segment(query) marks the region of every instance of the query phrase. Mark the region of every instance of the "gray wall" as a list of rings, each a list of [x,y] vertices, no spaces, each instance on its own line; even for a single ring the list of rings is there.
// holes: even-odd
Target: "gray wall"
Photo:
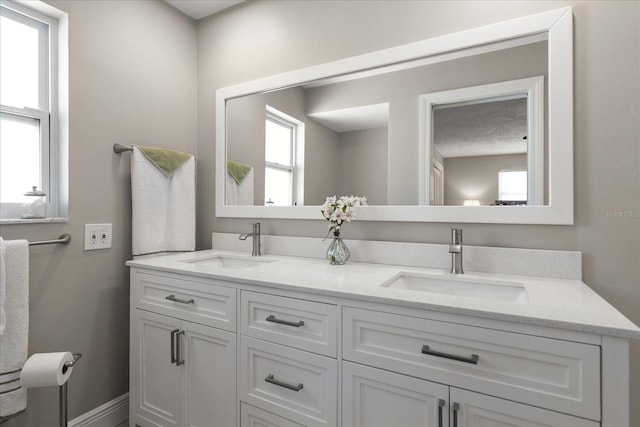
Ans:
[[[494,225],[464,224],[465,242],[474,245],[577,250],[583,253],[583,274],[585,282],[637,324],[640,318],[640,217],[621,212],[640,212],[640,148],[638,143],[640,87],[640,2],[594,1],[385,1],[362,1],[271,1],[251,2],[198,22],[198,145],[199,163],[198,244],[200,248],[210,248],[210,231],[241,233],[247,231],[247,219],[214,218],[214,191],[215,89],[270,75],[534,13],[566,6],[574,6],[575,119],[574,130],[575,226]],[[461,224],[380,223],[356,221],[343,228],[344,237],[415,242],[447,243],[450,228]],[[262,220],[264,233],[270,234],[323,237],[326,233],[326,221]],[[632,344],[631,402],[640,402],[640,342]],[[640,405],[632,405],[632,425],[640,425]],[[390,195],[397,189],[389,188]]]
[[[366,196],[369,205],[387,205],[387,177],[388,127],[362,130],[339,133],[339,153],[336,172],[338,177],[335,194],[339,197],[345,195]]]
[[[30,248],[30,353],[69,350],[84,353],[69,382],[69,420],[128,392],[129,277],[124,262],[131,257],[131,238],[130,153],[118,155],[112,152],[112,143],[156,145],[192,152],[196,151],[196,91],[197,35],[195,23],[161,1],[48,1],[54,6],[69,13],[70,37],[70,190],[70,218],[68,223],[28,225],[2,225],[0,232],[5,239],[25,238],[35,240],[54,238],[63,233],[70,233],[73,240],[69,246],[40,246]],[[37,427],[58,425],[58,390],[54,388],[29,389],[27,412],[2,425],[8,427]],[[83,252],[84,223],[113,223],[113,248],[106,250]]]
[[[445,158],[443,163],[444,171],[444,205],[462,205],[465,199],[478,199],[482,206],[493,205],[498,198],[498,171],[503,170],[527,170],[527,154],[511,154],[509,155],[501,155]]]

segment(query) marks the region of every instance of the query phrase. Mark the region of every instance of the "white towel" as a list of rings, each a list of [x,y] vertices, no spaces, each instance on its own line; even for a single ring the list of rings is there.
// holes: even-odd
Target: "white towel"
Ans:
[[[5,244],[1,235],[0,238],[0,334],[1,336],[4,332],[6,324],[5,307],[5,300],[6,278],[6,274],[5,259],[6,253]]]
[[[171,177],[164,175],[138,148],[134,147],[131,168],[132,196],[132,245],[133,255],[141,255],[154,253],[191,251],[195,251],[195,160],[193,156],[175,171]]]
[[[5,317],[6,323],[4,332],[0,337],[0,390],[0,418],[4,418],[25,410],[27,401],[26,389],[19,388],[19,373],[27,358],[28,352],[29,308],[29,261],[28,242],[24,240],[4,241],[5,249],[3,270],[6,277],[5,298]]]
[[[238,185],[231,175],[227,172],[225,201],[228,206],[250,206],[254,205],[254,170],[252,167],[251,169]]]

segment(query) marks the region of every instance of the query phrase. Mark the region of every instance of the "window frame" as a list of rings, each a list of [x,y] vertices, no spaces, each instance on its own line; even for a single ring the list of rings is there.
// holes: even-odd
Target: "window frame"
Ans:
[[[290,129],[290,165],[285,165],[265,160],[265,176],[267,169],[273,169],[281,171],[286,171],[290,173],[289,186],[289,191],[291,196],[292,206],[302,205],[304,202],[303,190],[304,186],[304,141],[305,123],[273,107],[266,105],[265,122],[270,121],[286,128]],[[266,139],[265,141],[265,150],[266,148]]]
[[[1,15],[20,23],[35,28],[39,31],[38,74],[38,108],[0,104],[0,112],[7,115],[23,117],[38,120],[40,125],[40,165],[41,181],[38,188],[47,194],[46,220],[58,217],[62,212],[61,202],[64,192],[61,186],[63,181],[61,173],[64,166],[60,160],[59,110],[61,106],[59,96],[59,57],[61,53],[59,42],[59,18],[46,14],[34,9],[10,0],[4,0],[0,5]],[[22,219],[14,213],[21,203],[0,203],[3,213],[0,217],[0,222],[9,222]],[[34,2],[33,7],[40,6],[40,2]],[[28,220],[33,223],[40,220]]]

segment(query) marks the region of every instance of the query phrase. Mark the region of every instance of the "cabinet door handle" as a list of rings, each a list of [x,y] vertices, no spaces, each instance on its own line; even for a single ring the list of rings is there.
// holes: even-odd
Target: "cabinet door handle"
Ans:
[[[179,329],[175,329],[171,331],[170,336],[170,344],[171,364],[172,364],[176,363],[177,359],[176,360],[175,349],[175,337],[177,332],[179,332]]]
[[[300,327],[304,326],[304,321],[301,320],[297,322],[294,322],[278,319],[273,315],[269,315],[265,320],[267,321],[294,327]]]
[[[472,364],[477,365],[479,360],[479,356],[475,354],[472,354],[471,357],[467,357],[449,354],[436,351],[430,350],[428,345],[423,345],[421,352],[424,354],[459,361]]]
[[[454,402],[452,406],[453,416],[453,427],[458,427],[458,413],[460,409],[460,404],[456,402]]]
[[[195,303],[194,299],[191,299],[187,300],[175,297],[175,295],[171,294],[173,295],[166,296],[165,299],[168,300],[184,304],[193,304]]]
[[[265,379],[265,383],[266,382],[291,390],[298,392],[302,389],[303,389],[303,384],[299,383],[295,385],[275,379],[273,374],[269,374]]]
[[[175,334],[176,338],[176,363],[175,361],[176,366],[184,365],[185,361],[181,359],[180,350],[180,341],[179,336],[185,334],[185,330],[180,330],[182,331],[179,331]]]
[[[445,401],[442,399],[438,399],[438,427],[443,427],[443,408],[445,405]]]

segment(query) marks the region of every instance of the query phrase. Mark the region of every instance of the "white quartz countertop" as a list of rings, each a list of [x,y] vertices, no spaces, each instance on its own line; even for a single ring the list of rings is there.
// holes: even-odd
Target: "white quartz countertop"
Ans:
[[[556,327],[571,330],[640,339],[640,329],[628,319],[580,280],[573,280],[499,274],[466,272],[461,276],[454,276],[445,270],[353,262],[340,266],[332,265],[322,259],[266,255],[259,257],[249,257],[246,253],[217,250],[206,250],[197,252],[158,256],[127,261],[127,265],[166,272],[187,274],[194,276],[311,293],[330,296],[391,304],[535,325]],[[525,290],[523,296],[513,301],[502,300],[483,295],[465,296],[455,294],[398,289],[382,286],[402,273],[407,273],[468,282],[491,283],[512,283]],[[225,267],[209,260],[220,255],[226,255],[232,260],[236,258],[265,261],[252,266]]]

